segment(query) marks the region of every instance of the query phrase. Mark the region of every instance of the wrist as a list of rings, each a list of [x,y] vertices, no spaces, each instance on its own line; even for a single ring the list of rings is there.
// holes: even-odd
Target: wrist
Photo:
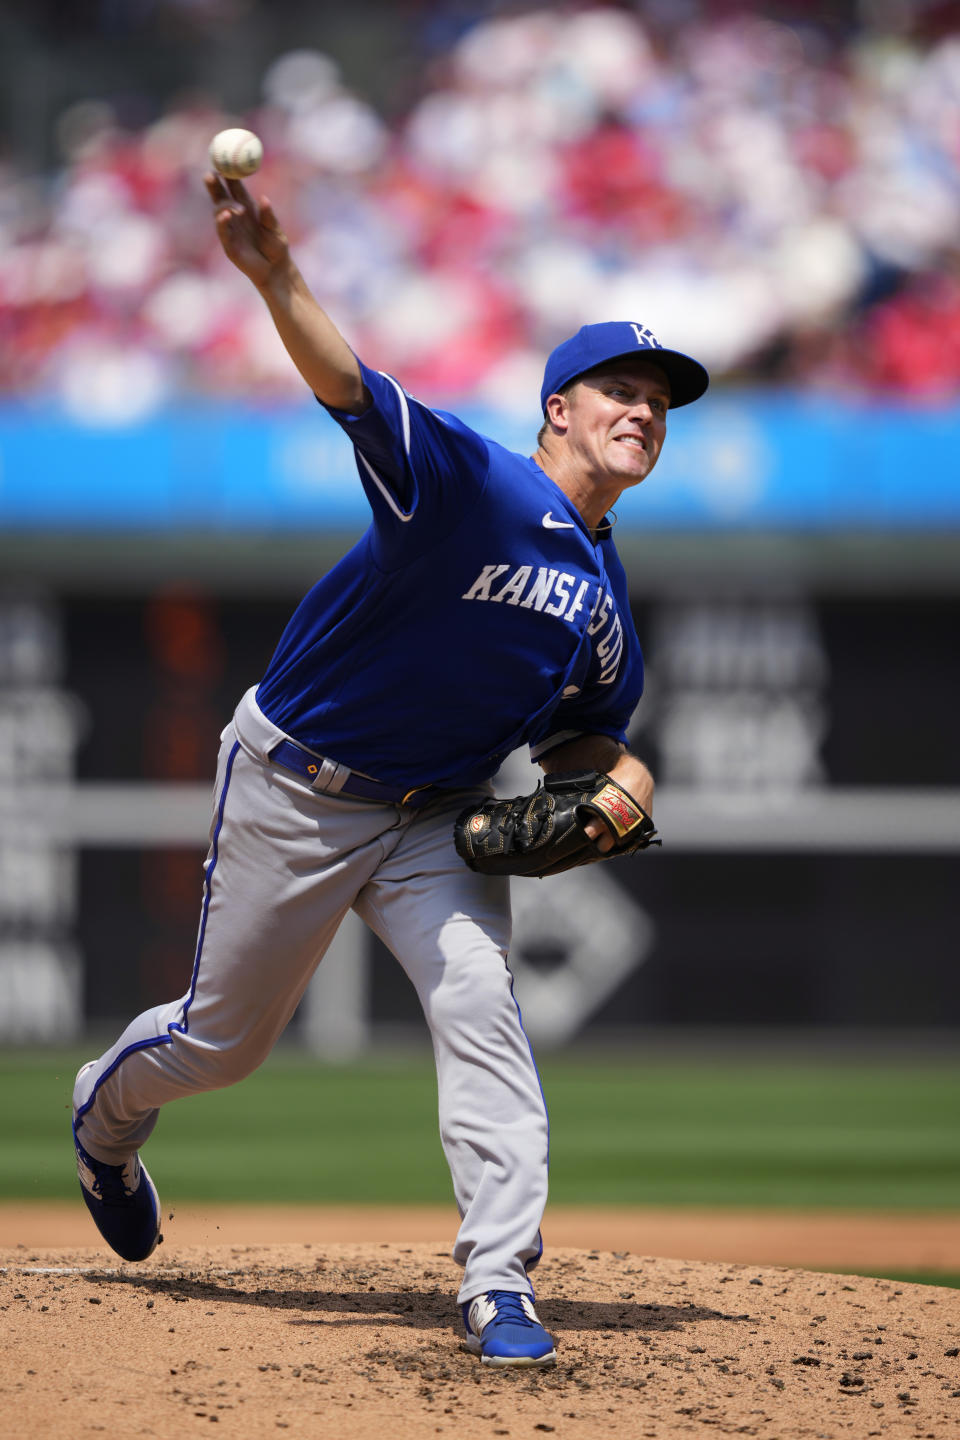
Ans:
[[[628,752],[624,751],[613,766],[607,770],[607,774],[613,779],[647,812],[651,811],[654,792],[654,783],[653,776],[644,762]]]
[[[305,282],[289,252],[272,266],[264,280],[254,282],[256,288],[267,302],[274,301],[288,301],[295,292],[306,290]]]

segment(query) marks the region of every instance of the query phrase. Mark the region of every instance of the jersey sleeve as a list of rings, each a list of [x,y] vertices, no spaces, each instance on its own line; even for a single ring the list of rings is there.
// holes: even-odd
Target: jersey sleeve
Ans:
[[[393,377],[358,364],[372,403],[361,415],[352,415],[328,406],[324,407],[353,443],[359,476],[373,513],[374,526],[388,558],[412,544],[422,549],[447,535],[483,490],[489,469],[489,452],[486,440],[453,415],[431,409],[408,394]]]
[[[606,697],[594,697],[579,704],[574,701],[563,701],[553,713],[547,726],[537,735],[530,738],[529,749],[531,760],[538,761],[559,745],[584,735],[605,735],[623,744],[627,744],[627,731],[636,702],[612,706]]]

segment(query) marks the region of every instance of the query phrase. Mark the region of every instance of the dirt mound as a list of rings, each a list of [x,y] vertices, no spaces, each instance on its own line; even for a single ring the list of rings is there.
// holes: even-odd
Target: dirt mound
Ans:
[[[558,1365],[550,1371],[488,1371],[461,1348],[455,1297],[459,1273],[441,1244],[342,1244],[162,1248],[139,1266],[105,1263],[102,1250],[10,1249],[0,1252],[0,1305],[6,1313],[4,1362],[0,1382],[0,1436],[188,1435],[215,1422],[219,1434],[250,1440],[288,1430],[295,1436],[404,1440],[427,1435],[532,1437],[547,1432],[578,1440],[605,1434],[656,1439],[733,1433],[766,1437],[903,1436],[954,1440],[960,1430],[960,1291],[743,1264],[699,1263],[569,1249],[552,1250],[537,1273],[538,1313],[558,1339]]]

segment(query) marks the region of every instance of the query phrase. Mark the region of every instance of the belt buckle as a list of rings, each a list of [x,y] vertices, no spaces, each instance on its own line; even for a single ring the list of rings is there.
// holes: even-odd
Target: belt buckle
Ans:
[[[409,803],[410,797],[422,791],[432,788],[431,784],[428,783],[411,789],[404,795],[399,803],[404,806]]]

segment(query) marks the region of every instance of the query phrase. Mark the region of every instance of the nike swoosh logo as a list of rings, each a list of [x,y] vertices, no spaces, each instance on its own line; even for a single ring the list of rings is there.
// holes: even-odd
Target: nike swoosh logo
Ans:
[[[552,516],[552,511],[547,511],[542,519],[542,523],[543,527],[549,529],[572,528],[576,528],[575,524],[571,522],[563,522],[554,520]]]

